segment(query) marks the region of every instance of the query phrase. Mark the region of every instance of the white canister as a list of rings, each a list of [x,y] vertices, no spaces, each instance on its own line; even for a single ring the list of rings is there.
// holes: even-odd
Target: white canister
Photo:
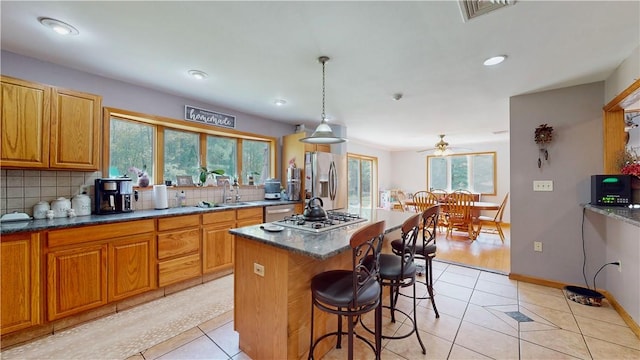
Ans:
[[[33,217],[36,219],[45,219],[46,217],[47,211],[50,210],[50,206],[48,202],[44,201],[39,201],[33,208]]]
[[[91,209],[92,211],[91,203],[91,199],[88,195],[84,194],[79,194],[74,196],[72,200],[71,208],[75,210],[76,216],[86,216],[91,215]]]
[[[71,204],[70,200],[63,197],[61,197],[51,202],[51,208],[54,212],[54,217],[57,218],[62,218],[67,217],[67,210],[71,208]]]

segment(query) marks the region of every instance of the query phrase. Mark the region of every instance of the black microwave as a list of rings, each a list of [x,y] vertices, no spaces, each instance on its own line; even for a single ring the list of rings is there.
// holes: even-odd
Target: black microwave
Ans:
[[[619,174],[615,175],[591,175],[591,204],[601,206],[628,206],[631,202],[631,175],[624,175]]]

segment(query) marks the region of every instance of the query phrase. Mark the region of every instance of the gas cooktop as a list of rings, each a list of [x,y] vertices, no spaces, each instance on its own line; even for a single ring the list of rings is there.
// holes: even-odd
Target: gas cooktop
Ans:
[[[274,221],[273,224],[317,233],[336,229],[345,226],[365,221],[368,219],[360,217],[358,214],[328,210],[327,213],[327,220],[319,221],[312,221],[306,220],[302,214],[295,214],[278,221]]]

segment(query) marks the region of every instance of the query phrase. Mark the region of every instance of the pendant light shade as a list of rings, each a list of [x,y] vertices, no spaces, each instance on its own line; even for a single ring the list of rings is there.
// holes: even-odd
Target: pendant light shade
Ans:
[[[317,59],[322,65],[323,72],[322,83],[322,108],[321,121],[320,123],[310,137],[306,137],[299,140],[302,142],[316,144],[330,144],[341,143],[346,141],[346,139],[340,137],[336,137],[333,133],[332,128],[328,125],[325,113],[325,64],[330,58],[326,56],[322,56]]]

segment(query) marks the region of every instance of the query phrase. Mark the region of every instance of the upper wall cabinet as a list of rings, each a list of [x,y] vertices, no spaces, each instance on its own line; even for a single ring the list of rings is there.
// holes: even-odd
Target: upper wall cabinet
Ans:
[[[56,169],[95,171],[99,169],[99,161],[102,97],[3,76],[1,78],[0,128],[2,135],[1,155],[2,167],[23,168]]]

